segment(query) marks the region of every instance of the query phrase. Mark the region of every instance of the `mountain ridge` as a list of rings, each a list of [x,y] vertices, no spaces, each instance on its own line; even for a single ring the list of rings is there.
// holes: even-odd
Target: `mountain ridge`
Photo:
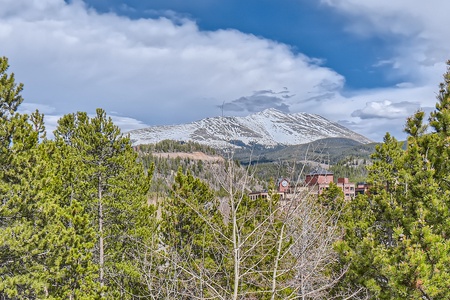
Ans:
[[[192,141],[222,149],[232,147],[242,147],[254,145],[260,145],[266,147],[273,147],[281,145],[293,145],[304,144],[324,138],[337,137],[349,138],[363,144],[373,142],[367,138],[337,123],[328,120],[320,115],[301,112],[289,114],[272,108],[243,117],[223,116],[207,118],[186,124],[153,126],[128,132],[133,145],[146,144],[153,144],[165,139],[180,141]]]

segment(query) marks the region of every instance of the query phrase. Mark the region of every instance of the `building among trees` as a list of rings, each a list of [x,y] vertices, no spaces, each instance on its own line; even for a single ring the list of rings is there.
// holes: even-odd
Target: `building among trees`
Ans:
[[[356,184],[349,181],[349,179],[345,177],[337,179],[336,183],[334,180],[334,174],[327,170],[321,168],[317,168],[307,174],[304,181],[296,182],[292,182],[287,178],[279,178],[276,183],[276,191],[271,193],[268,191],[253,192],[249,194],[250,199],[255,199],[259,197],[264,198],[268,198],[270,194],[276,194],[280,196],[280,199],[288,200],[297,197],[300,193],[302,194],[306,192],[310,194],[315,194],[319,195],[329,188],[330,184],[333,183],[343,192],[345,200],[352,200],[356,195]],[[364,188],[359,190],[364,194],[367,189]]]

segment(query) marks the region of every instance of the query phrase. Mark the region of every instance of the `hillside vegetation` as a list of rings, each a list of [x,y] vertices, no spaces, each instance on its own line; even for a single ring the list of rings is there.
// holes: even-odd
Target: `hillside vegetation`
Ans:
[[[262,180],[267,180],[271,178],[288,177],[294,180],[300,179],[304,179],[305,174],[318,167],[328,169],[334,173],[335,177],[347,177],[353,182],[365,181],[368,173],[366,167],[371,164],[371,156],[375,151],[376,143],[366,144],[362,144],[352,139],[340,138],[327,138],[306,144],[291,146],[280,146],[273,148],[258,147],[241,149],[237,149],[233,156],[243,165],[251,164],[255,166],[255,175]]]
[[[366,168],[371,162],[370,156],[375,150],[375,144],[369,144],[365,145],[349,139],[331,138],[304,145],[292,146],[275,149],[260,147],[256,150],[235,150],[232,158],[244,168],[253,176],[248,185],[248,191],[257,191],[268,188],[268,181],[276,182],[277,178],[286,177],[294,181],[303,181],[306,175],[318,166],[329,170],[334,173],[336,178],[341,177],[347,177],[353,182],[360,182],[365,181],[368,173]],[[151,189],[158,198],[167,193],[172,180],[179,167],[184,172],[190,170],[194,176],[198,177],[219,189],[214,180],[224,161],[231,154],[194,142],[187,142],[164,140],[157,144],[141,145],[137,148],[140,158],[146,168],[150,168],[153,163],[155,167],[155,173]],[[298,159],[305,156],[306,160]],[[327,164],[329,159],[333,164]]]

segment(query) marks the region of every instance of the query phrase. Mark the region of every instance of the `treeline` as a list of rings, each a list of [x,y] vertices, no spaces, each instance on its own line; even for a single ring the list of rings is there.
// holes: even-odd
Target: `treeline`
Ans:
[[[157,153],[146,152],[139,152],[139,161],[143,164],[144,168],[153,170],[153,175],[151,178],[150,192],[153,198],[160,199],[168,196],[175,178],[177,171],[180,170],[184,173],[188,171],[194,176],[208,182],[213,183],[215,174],[218,172],[218,166],[219,162],[211,162],[187,158],[176,157],[172,158],[166,157]]]
[[[194,159],[187,157],[184,158],[180,156],[172,157],[165,156],[164,153],[189,153],[200,152],[211,155],[217,155],[215,150],[205,145],[193,142],[184,142],[169,140],[164,140],[155,144],[138,145],[137,149],[139,161],[143,164],[144,168],[153,170],[153,175],[151,179],[150,192],[150,196],[154,201],[168,196],[176,174],[179,169],[184,173],[189,170],[193,176],[212,183],[214,177],[217,172],[217,166],[218,162],[209,162],[198,159]]]
[[[330,171],[333,172],[335,178],[349,178],[350,182],[364,182],[367,180],[368,172],[368,166],[370,166],[371,161],[364,158],[360,158],[352,156],[349,156],[342,160],[331,166]]]
[[[212,155],[216,155],[215,150],[207,146],[192,142],[184,143],[169,140],[165,140],[155,144],[139,145],[138,153],[139,159],[146,169],[151,169],[153,164],[156,172],[166,177],[176,172],[180,167],[184,173],[189,170],[197,177],[204,179],[210,179],[211,174],[205,172],[205,165],[209,165],[208,161],[204,161],[200,159],[196,159],[188,157],[183,157],[182,153],[188,153],[199,152]],[[161,153],[181,153],[180,155],[175,157],[166,156]]]
[[[202,179],[211,184],[214,182],[214,178],[217,171],[214,167],[219,161],[211,162],[179,156],[177,157],[169,157],[160,154],[165,153],[188,153],[199,152],[207,154],[221,156],[213,148],[194,142],[185,142],[169,140],[164,140],[158,143],[138,146],[139,157],[145,168],[150,168],[153,163],[155,166],[155,177],[151,189],[153,191],[168,191],[168,187],[167,182],[171,182],[177,170],[181,167],[183,172],[189,170],[194,176]],[[246,168],[253,178],[249,190],[254,191],[264,189],[268,189],[268,182],[271,180],[276,182],[277,178],[287,177],[295,181],[299,180],[303,181],[306,175],[316,167],[313,162],[320,162],[318,159],[307,163],[299,161],[296,162],[287,160],[269,161],[265,161],[263,157],[259,157],[250,164],[245,160],[236,162]],[[330,166],[330,171],[333,172],[336,178],[341,177],[349,178],[351,182],[365,182],[368,174],[367,165],[371,163],[370,158],[345,154],[342,159]],[[373,146],[367,146],[367,151],[373,148]],[[244,158],[243,153],[239,153],[239,157]],[[358,145],[358,147],[365,147],[366,145]],[[316,151],[325,151],[320,149]],[[248,152],[246,156],[250,156]]]
[[[185,152],[187,153],[200,152],[211,155],[216,155],[217,151],[211,147],[194,142],[191,141],[187,142],[171,140],[164,140],[154,144],[142,145],[138,146],[138,151],[141,151],[145,153],[151,153],[155,152],[159,153],[176,152]]]
[[[158,147],[158,144],[154,145],[141,145],[138,155],[139,160],[143,165],[145,169],[151,169],[152,173],[149,197],[155,202],[166,197],[170,194],[175,177],[179,170],[184,174],[188,172],[195,177],[207,182],[211,189],[215,192],[218,197],[223,196],[224,192],[221,183],[218,179],[224,177],[225,166],[228,162],[223,158],[217,155],[217,159],[205,160],[187,157],[182,157],[183,153],[179,149],[173,151],[181,156],[172,157],[166,156],[160,152],[152,152],[147,149],[153,149]],[[263,186],[267,186],[262,179],[256,176],[249,176],[245,190],[248,192],[253,191],[259,191],[263,189]],[[191,143],[197,151],[209,148],[202,145]],[[239,161],[231,161],[240,169]],[[172,153],[167,150],[165,153]]]

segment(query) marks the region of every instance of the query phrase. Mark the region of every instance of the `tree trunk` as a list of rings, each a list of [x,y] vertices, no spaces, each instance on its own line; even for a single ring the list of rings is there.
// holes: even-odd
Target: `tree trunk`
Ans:
[[[103,212],[102,199],[102,195],[101,176],[99,176],[98,189],[98,203],[99,225],[99,278],[100,286],[102,290],[102,296],[103,298],[104,276],[104,250],[103,229]]]
[[[278,266],[281,255],[282,246],[283,242],[284,234],[285,223],[284,223],[281,228],[281,231],[279,237],[278,244],[277,253],[275,261],[275,264],[273,272],[272,281],[272,293],[271,300],[275,300],[277,282],[278,270]]]
[[[232,217],[233,226],[232,231],[233,252],[234,266],[234,281],[233,300],[239,299],[238,298],[240,270],[240,244],[238,228],[237,219],[237,209],[236,204],[234,200],[232,176],[230,176],[229,195],[230,193],[230,206]]]

